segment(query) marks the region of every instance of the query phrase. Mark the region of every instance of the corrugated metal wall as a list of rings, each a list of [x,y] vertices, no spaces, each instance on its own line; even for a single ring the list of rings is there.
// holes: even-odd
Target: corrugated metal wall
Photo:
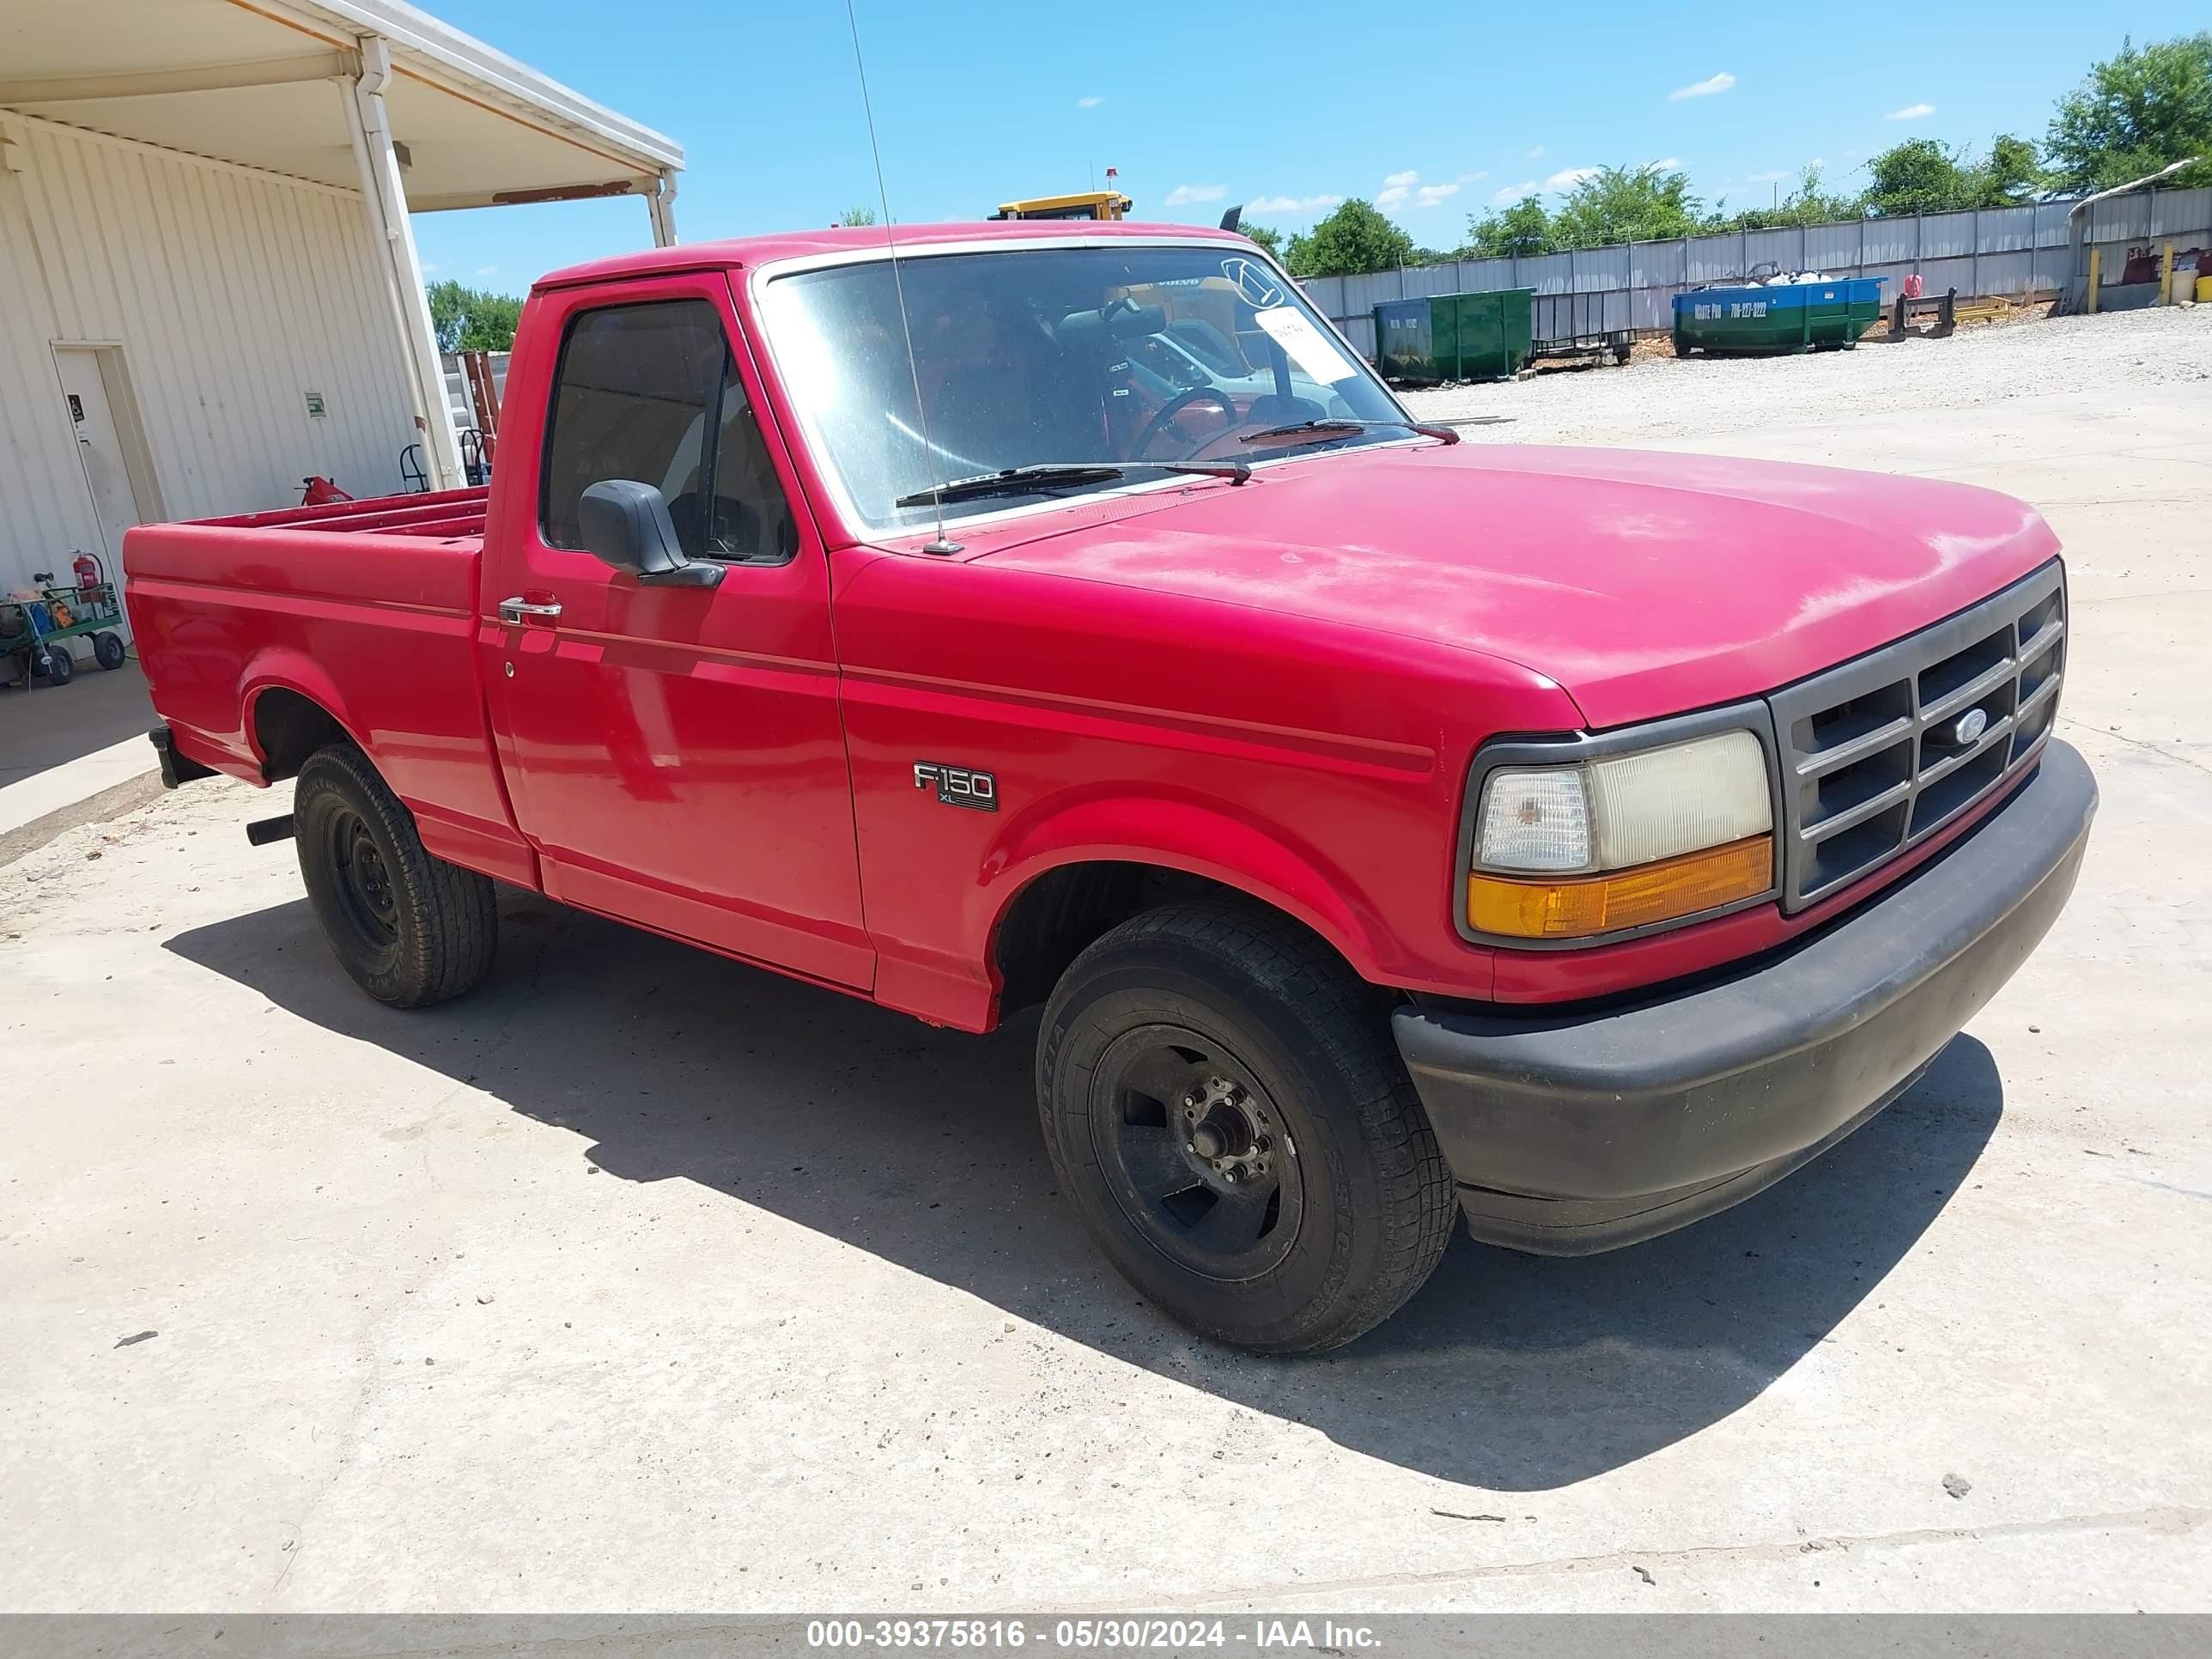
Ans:
[[[1527,286],[1542,294],[1625,290],[1634,326],[1650,331],[1670,328],[1672,295],[1688,286],[1735,278],[1769,260],[1787,270],[1814,269],[1838,276],[1869,276],[1893,282],[1917,269],[1931,295],[1955,287],[1962,295],[2049,295],[2065,286],[2069,203],[2058,202],[2005,209],[1844,222],[1807,228],[1637,244],[1517,259],[1467,260],[1359,276],[1308,279],[1301,288],[1371,360],[1373,351],[1372,307],[1381,300]],[[2212,188],[2145,191],[2099,204],[2088,210],[2087,240],[2103,248],[2103,269],[2115,274],[2129,244],[2172,239],[2184,246],[2212,243]]]
[[[392,307],[376,268],[358,196],[17,117],[2,116],[20,172],[0,171],[0,588],[21,585],[33,571],[65,567],[72,549],[100,545],[52,355],[56,342],[119,344],[150,452],[163,515],[175,520],[296,503],[303,476],[323,473],[359,495],[398,489],[398,453],[416,434]],[[327,415],[309,416],[307,392],[322,393]]]

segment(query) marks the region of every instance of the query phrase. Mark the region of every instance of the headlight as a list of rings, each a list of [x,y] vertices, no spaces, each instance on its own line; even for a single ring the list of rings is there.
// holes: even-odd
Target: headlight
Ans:
[[[1765,750],[1753,732],[1738,730],[1570,765],[1504,767],[1489,773],[1477,811],[1465,920],[1480,933],[1537,939],[1573,939],[1644,927],[1760,896],[1774,885],[1771,794]]]

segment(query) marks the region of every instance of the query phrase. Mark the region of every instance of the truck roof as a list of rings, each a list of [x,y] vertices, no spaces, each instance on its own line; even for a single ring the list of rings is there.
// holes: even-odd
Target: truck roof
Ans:
[[[532,286],[538,289],[674,270],[717,267],[752,268],[781,259],[889,247],[892,237],[884,227],[831,228],[709,241],[623,253],[549,272]],[[953,242],[1175,238],[1246,244],[1244,236],[1213,228],[1161,222],[1068,221],[978,221],[897,227],[897,245],[902,251]]]

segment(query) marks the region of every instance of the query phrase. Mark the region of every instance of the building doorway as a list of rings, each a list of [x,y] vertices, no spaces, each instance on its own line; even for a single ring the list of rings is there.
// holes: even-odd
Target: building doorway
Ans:
[[[118,345],[55,344],[54,352],[61,390],[103,544],[90,550],[100,556],[112,582],[123,580],[122,541],[127,529],[161,515],[143,428]]]

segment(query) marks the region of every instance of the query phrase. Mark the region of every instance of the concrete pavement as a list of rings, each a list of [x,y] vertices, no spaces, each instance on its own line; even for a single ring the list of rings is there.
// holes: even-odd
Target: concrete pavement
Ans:
[[[313,927],[288,848],[249,851],[240,830],[272,797],[218,781],[63,835],[0,872],[0,1050],[12,1060],[0,1194],[0,1607],[52,1609],[1372,1608],[2197,1609],[2212,1599],[2212,1139],[2204,1117],[2212,1030],[2212,723],[2197,643],[2211,635],[2209,389],[2181,386],[2116,405],[2079,386],[1964,410],[1922,408],[1676,444],[1972,476],[2043,505],[2070,548],[2075,614],[2064,731],[2096,766],[2106,799],[2080,890],[2051,939],[1911,1095],[1826,1158],[1729,1214],[1636,1250],[1544,1263],[1456,1241],[1435,1280],[1393,1324],[1336,1357],[1285,1364],[1212,1349],[1158,1318],[1103,1267],[1051,1185],[1030,1100],[1030,1028],[968,1039],[522,897],[509,901],[499,969],[473,999],[415,1015],[371,1005],[338,973]]]

